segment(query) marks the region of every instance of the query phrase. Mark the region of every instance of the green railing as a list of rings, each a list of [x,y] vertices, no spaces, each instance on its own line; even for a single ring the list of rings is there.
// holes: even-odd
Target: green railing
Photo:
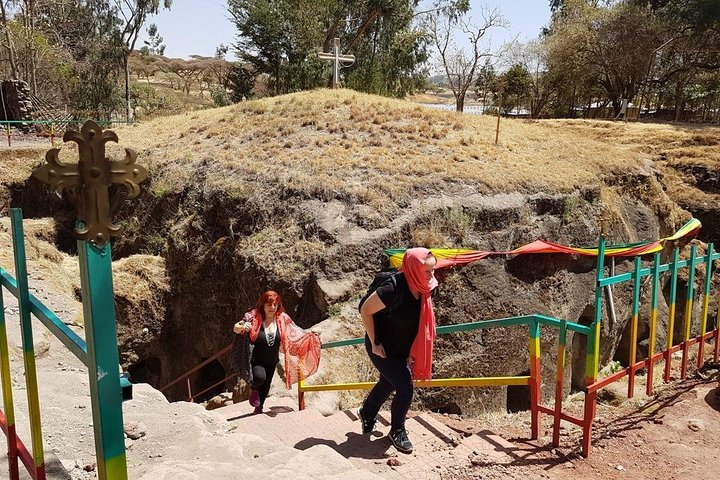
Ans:
[[[53,313],[29,292],[21,209],[11,209],[11,223],[16,279],[0,266],[0,285],[18,299],[23,349],[24,371],[29,412],[31,443],[30,451],[16,433],[13,394],[3,295],[3,288],[0,288],[0,373],[3,389],[3,409],[0,413],[0,424],[7,438],[9,474],[11,480],[19,480],[19,459],[33,479],[42,480],[46,478],[39,398],[31,317],[32,313],[88,368],[98,475],[99,479],[126,480],[127,474],[122,413],[122,381],[119,370],[114,301],[112,283],[110,243],[99,249],[88,242],[78,240],[83,306],[85,341],[70,329]]]
[[[671,354],[682,350],[681,378],[686,379],[690,346],[698,344],[697,367],[702,366],[705,342],[714,339],[713,357],[717,362],[720,345],[720,306],[713,330],[707,331],[714,264],[720,257],[709,243],[706,255],[698,256],[694,245],[687,260],[679,260],[679,250],[675,248],[670,264],[661,264],[659,252],[654,254],[650,266],[643,268],[641,256],[635,257],[632,271],[604,277],[606,243],[601,236],[597,257],[594,321],[588,326],[539,314],[437,327],[437,334],[464,332],[480,329],[528,325],[530,376],[454,378],[415,382],[416,387],[454,387],[528,385],[530,389],[531,439],[537,439],[539,434],[539,417],[541,413],[553,416],[553,446],[559,446],[561,421],[565,421],[582,427],[582,455],[588,457],[590,450],[593,420],[595,416],[598,390],[628,375],[628,398],[634,395],[635,374],[642,368],[648,368],[646,387],[648,395],[653,392],[653,366],[656,361],[665,359],[664,382],[670,381]],[[601,322],[603,314],[603,291],[606,287],[632,281],[632,317],[629,324],[631,345],[627,368],[600,380],[598,376],[600,359]],[[564,385],[568,331],[586,336],[585,385],[584,409],[582,418],[565,413],[562,406]],[[541,362],[540,331],[542,326],[557,328],[557,353],[554,398],[554,407],[543,406],[541,395]],[[635,360],[640,310],[642,279],[651,276],[651,307],[649,319],[649,352],[647,357],[639,362]],[[668,273],[670,296],[666,348],[661,352],[655,352],[657,331],[659,294],[661,290],[661,277]],[[683,268],[689,269],[683,329],[683,342],[673,345],[678,273]],[[301,381],[298,385],[299,408],[305,408],[305,392],[372,388],[375,382],[361,382],[314,385]],[[698,265],[703,265],[706,273],[704,283],[698,335],[691,339],[695,270]],[[343,347],[365,343],[363,337],[324,343],[322,349]]]
[[[0,125],[4,126],[6,134],[8,146],[12,146],[12,132],[11,127],[17,127],[29,125],[40,126],[47,126],[48,130],[45,133],[49,138],[52,145],[55,145],[55,138],[62,135],[62,131],[69,125],[75,126],[83,124],[85,120],[67,119],[60,119],[56,120],[0,120]],[[96,123],[102,126],[110,126],[132,124],[135,123],[131,121],[117,120],[105,121],[95,120]]]

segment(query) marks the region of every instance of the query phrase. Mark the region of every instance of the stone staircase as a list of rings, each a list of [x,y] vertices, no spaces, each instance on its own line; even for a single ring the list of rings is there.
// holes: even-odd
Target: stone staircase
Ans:
[[[489,432],[467,436],[462,435],[436,419],[432,414],[415,412],[410,414],[405,424],[415,448],[411,454],[398,453],[388,438],[390,414],[386,411],[379,413],[376,431],[369,435],[362,435],[359,420],[355,411],[341,411],[326,417],[311,407],[299,412],[296,403],[290,397],[269,397],[266,401],[264,413],[255,415],[247,401],[214,410],[234,426],[237,432],[255,434],[272,443],[276,442],[300,450],[306,450],[317,445],[324,445],[334,450],[350,461],[356,468],[390,479],[423,479],[466,478],[480,473],[484,464],[510,464],[513,458],[507,453],[516,450],[516,446]]]

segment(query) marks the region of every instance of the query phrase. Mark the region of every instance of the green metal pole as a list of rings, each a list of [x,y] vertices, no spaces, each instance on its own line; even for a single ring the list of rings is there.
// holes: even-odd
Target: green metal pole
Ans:
[[[640,296],[641,278],[640,274],[641,264],[641,257],[635,257],[633,276],[633,299],[631,325],[630,335],[629,354],[628,365],[629,363],[628,384],[628,398],[634,397],[635,368],[637,352],[637,343],[640,303]]]
[[[692,317],[694,297],[694,290],[695,270],[697,245],[691,245],[691,256],[688,262],[688,281],[685,308],[684,323],[684,339],[682,351],[683,353],[681,367],[681,379],[685,381],[687,374],[687,367],[689,355],[689,342],[692,324]]]
[[[599,366],[599,349],[601,333],[602,299],[602,288],[600,283],[604,276],[605,237],[601,235],[599,240],[596,273],[594,320],[591,326],[591,331],[587,338],[587,346],[585,380],[586,387],[597,381]],[[596,411],[597,392],[594,391],[585,395],[583,423],[582,453],[583,457],[587,458],[590,450],[592,430],[592,424]]]
[[[679,248],[675,248],[673,252],[670,268],[671,275],[670,282],[669,315],[668,316],[667,339],[665,355],[665,362],[664,381],[669,383],[670,379],[672,357],[671,352],[674,345],[674,330],[676,311],[677,284],[678,274]]]
[[[103,248],[98,248],[86,241],[78,241],[84,318],[87,348],[88,369],[93,416],[98,476],[99,480],[127,480],[127,475],[122,408],[122,397],[119,372],[116,323],[112,277],[110,244],[106,243]]]
[[[18,290],[18,296],[25,376],[27,390],[28,410],[31,427],[31,437],[33,461],[37,474],[36,478],[45,478],[44,452],[41,423],[37,377],[31,319],[31,308],[29,294],[28,278],[22,216],[22,210],[14,207],[11,211],[11,221],[15,268]]]
[[[697,368],[703,367],[704,359],[704,352],[705,342],[704,337],[707,327],[707,320],[709,309],[709,305],[712,273],[713,269],[713,259],[714,247],[713,243],[709,243],[707,249],[707,256],[705,274],[703,301],[701,317],[701,322],[699,336],[697,363]]]
[[[660,252],[656,252],[654,256],[652,270],[652,290],[649,335],[647,378],[646,383],[646,395],[651,395],[653,391],[654,367],[654,363],[653,359],[655,352],[657,324],[659,293],[660,288],[659,283],[659,269],[661,261],[661,256]]]

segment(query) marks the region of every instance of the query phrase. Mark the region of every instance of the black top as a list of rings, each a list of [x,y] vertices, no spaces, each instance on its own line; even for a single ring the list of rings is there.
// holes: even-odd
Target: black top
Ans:
[[[421,302],[413,296],[409,288],[404,273],[396,277],[396,286],[391,282],[386,282],[375,290],[383,304],[387,306],[393,306],[392,311],[388,312],[388,308],[381,310],[373,315],[375,327],[376,343],[382,343],[387,357],[407,358],[418,331],[419,325]],[[395,304],[398,295],[402,296],[402,302]]]
[[[279,328],[276,328],[275,339],[272,346],[268,345],[267,338],[264,325],[261,325],[261,328],[255,341],[252,356],[252,365],[261,364],[277,364],[279,361],[279,357],[280,337]]]

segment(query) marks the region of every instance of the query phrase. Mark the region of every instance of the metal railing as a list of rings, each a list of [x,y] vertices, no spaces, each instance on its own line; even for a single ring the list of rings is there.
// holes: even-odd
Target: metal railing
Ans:
[[[46,479],[45,463],[31,314],[41,322],[88,368],[98,475],[100,479],[127,480],[122,414],[122,383],[119,373],[116,330],[112,289],[110,262],[111,257],[109,242],[102,250],[83,241],[78,241],[86,341],[82,339],[35,297],[29,291],[24,238],[21,209],[13,208],[11,212],[12,236],[16,279],[0,266],[0,356],[0,375],[2,383],[3,408],[0,412],[0,425],[7,439],[9,475],[10,480],[19,480],[18,459],[34,480]],[[31,451],[16,433],[13,393],[3,295],[3,287],[18,299],[23,350],[24,373],[29,413],[31,444]]]
[[[698,256],[696,247],[692,246],[689,259],[679,260],[679,249],[673,250],[671,263],[661,264],[660,252],[655,253],[650,266],[642,267],[642,256],[635,257],[632,271],[604,277],[606,247],[605,240],[601,238],[598,247],[595,296],[594,321],[588,326],[539,314],[440,326],[436,331],[438,335],[492,328],[503,328],[521,325],[528,326],[529,375],[484,377],[442,378],[414,382],[418,388],[511,386],[528,385],[530,391],[531,439],[539,438],[540,414],[553,416],[553,446],[559,446],[561,421],[565,421],[581,427],[583,432],[581,450],[584,457],[590,454],[592,426],[596,411],[598,390],[627,376],[629,398],[634,395],[635,374],[647,367],[646,391],[649,396],[654,390],[653,373],[654,363],[665,359],[663,382],[669,382],[673,352],[682,351],[681,380],[686,378],[691,346],[698,345],[697,366],[701,366],[705,356],[705,341],[714,340],[713,358],[717,362],[720,351],[720,305],[714,329],[707,331],[715,262],[720,261],[720,255],[710,243],[705,255]],[[630,352],[627,367],[599,380],[600,329],[603,309],[603,292],[606,287],[632,281],[632,317],[630,321]],[[582,418],[563,412],[563,395],[565,378],[568,332],[586,336],[584,405]],[[542,326],[557,329],[557,353],[553,407],[543,405],[541,391],[541,356],[540,334]],[[649,349],[645,359],[636,361],[642,280],[647,277],[651,279],[651,308],[649,318]],[[656,352],[657,342],[658,307],[662,275],[668,275],[669,292],[668,335],[664,350]],[[376,382],[354,382],[330,384],[310,384],[303,380],[297,384],[299,409],[305,409],[305,394],[309,392],[370,389]],[[688,269],[688,279],[682,342],[674,344],[672,334],[676,320],[675,315],[678,286],[678,271]],[[183,380],[187,381],[189,401],[233,378],[234,373],[200,392],[192,392],[190,378],[204,366],[230,352],[231,344],[218,353],[161,388],[165,390]],[[695,269],[702,264],[706,273],[703,284],[702,301],[698,335],[691,337],[692,325]],[[323,343],[322,350],[364,344],[364,337]]]
[[[61,138],[64,131],[67,126],[77,126],[82,124],[85,120],[67,119],[60,119],[56,120],[0,120],[0,126],[4,126],[8,146],[12,146],[12,127],[18,128],[28,126],[47,126],[48,130],[40,132],[40,135],[49,137],[51,145],[55,145],[55,137]],[[117,120],[104,121],[94,120],[99,125],[104,126],[125,125],[135,123],[131,121]]]

